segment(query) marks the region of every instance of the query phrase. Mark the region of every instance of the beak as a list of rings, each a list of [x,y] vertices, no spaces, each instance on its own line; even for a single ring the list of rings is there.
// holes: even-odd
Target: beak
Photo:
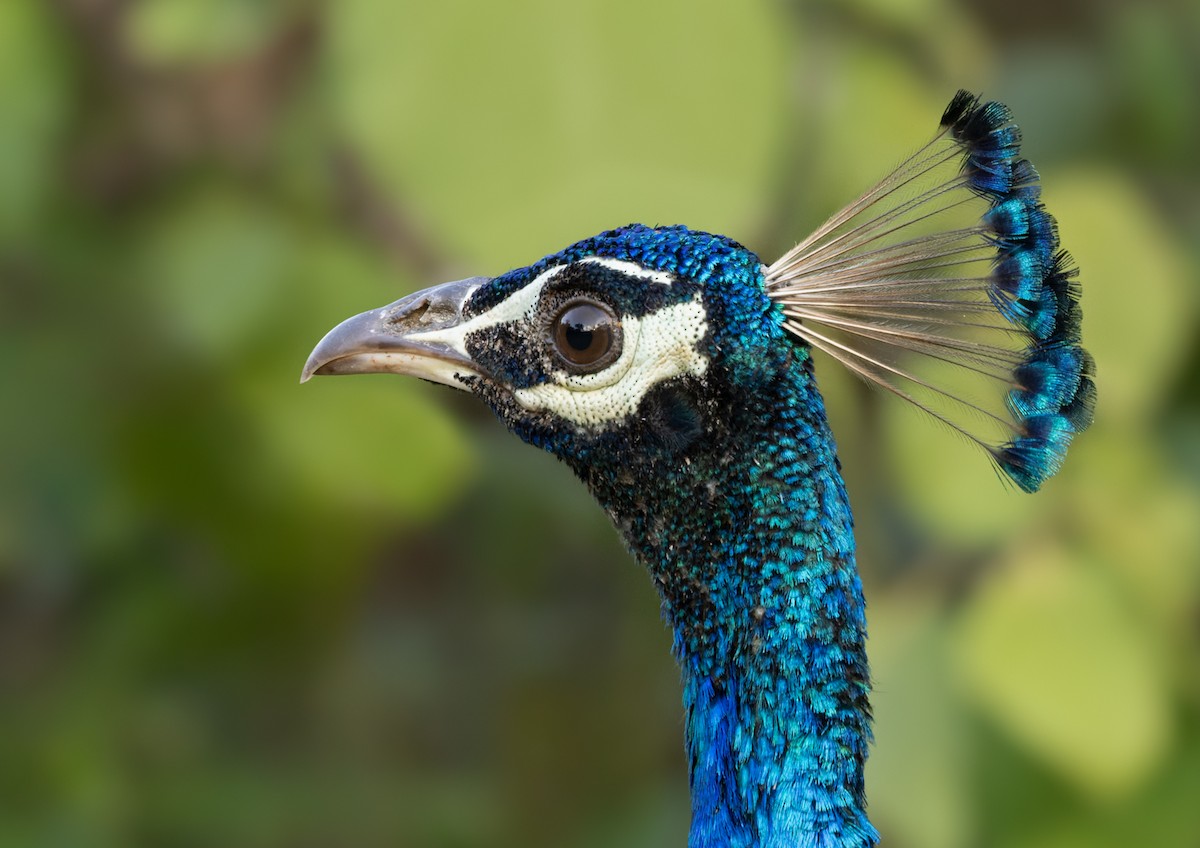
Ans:
[[[357,315],[344,321],[328,333],[311,353],[301,374],[301,384],[315,375],[332,375],[366,373],[392,373],[408,375],[460,388],[459,376],[481,376],[479,368],[465,350],[462,307],[478,288],[488,282],[489,278],[477,277],[447,283],[417,292],[387,306]]]

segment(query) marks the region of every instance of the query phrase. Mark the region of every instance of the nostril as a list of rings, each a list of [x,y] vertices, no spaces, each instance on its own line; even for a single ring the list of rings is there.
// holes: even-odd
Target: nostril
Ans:
[[[423,296],[411,304],[406,304],[395,310],[387,319],[387,326],[396,332],[402,334],[428,328],[433,319],[430,317],[431,305],[430,300],[427,296]]]
[[[387,326],[395,332],[402,334],[439,328],[457,323],[459,319],[459,303],[450,298],[438,297],[436,293],[422,296],[412,303],[402,305],[387,317]]]
[[[440,326],[458,323],[460,315],[461,300],[456,298],[430,296],[422,305],[421,320],[422,324]]]
[[[399,336],[453,327],[463,321],[462,310],[465,300],[488,278],[477,277],[443,284],[426,290],[413,293],[377,312],[377,327]]]

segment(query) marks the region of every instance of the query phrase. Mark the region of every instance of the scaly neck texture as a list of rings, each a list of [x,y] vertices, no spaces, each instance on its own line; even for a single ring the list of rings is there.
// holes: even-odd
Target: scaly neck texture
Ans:
[[[864,603],[855,563],[851,513],[822,403],[805,351],[802,360],[782,369],[770,386],[734,400],[720,419],[705,422],[705,433],[680,456],[650,456],[616,472],[577,469],[623,533],[632,551],[648,567],[663,600],[664,615],[674,631],[674,651],[682,670],[693,815],[689,848],[844,848],[873,845],[879,838],[864,813],[863,769],[870,737]]]

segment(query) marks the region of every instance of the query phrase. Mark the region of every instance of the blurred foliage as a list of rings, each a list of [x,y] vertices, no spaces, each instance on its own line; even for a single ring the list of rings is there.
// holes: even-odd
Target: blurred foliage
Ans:
[[[1046,492],[1027,499],[991,480],[985,461],[924,420],[827,367],[822,372],[857,512],[872,623],[878,742],[868,773],[874,820],[896,848],[1194,846],[1200,842],[1200,172],[1200,8],[1193,3],[762,0],[738,4],[621,0],[415,3],[392,0],[4,0],[0,5],[0,387],[0,846],[683,845],[688,814],[676,678],[653,592],[581,488],[549,458],[518,444],[465,398],[415,382],[381,379],[295,383],[309,348],[336,320],[442,278],[503,271],[600,229],[634,220],[711,228],[773,257],[922,140],[955,87],[979,89],[1014,106],[1065,239],[1083,269],[1086,338],[1099,363],[1099,419]]]

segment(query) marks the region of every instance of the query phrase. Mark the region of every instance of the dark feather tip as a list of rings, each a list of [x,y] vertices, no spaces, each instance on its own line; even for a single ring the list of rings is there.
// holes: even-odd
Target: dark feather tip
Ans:
[[[1025,433],[998,449],[994,457],[1000,466],[1025,492],[1036,492],[1045,481],[1059,470],[1075,431],[1070,422],[1064,415],[1051,413],[1031,417],[1024,422]]]
[[[1083,373],[1085,352],[1077,346],[1051,346],[1043,348],[1035,348],[1029,358],[1015,369],[1014,376],[1018,386],[1009,393],[1009,405],[1015,417],[1022,420],[1050,412],[1058,412],[1072,402],[1079,388]]]
[[[1014,156],[1020,143],[1020,132],[1012,122],[1012,115],[1007,106],[996,101],[989,101],[981,104],[978,97],[961,90],[951,102],[943,115],[942,126],[948,128],[956,140],[974,152],[1007,152]]]
[[[1012,164],[1014,191],[1031,190],[1035,200],[1040,194],[1040,175],[1028,159],[1019,159]]]
[[[1051,338],[1058,323],[1059,301],[1055,291],[1043,286],[1036,300],[1024,299],[1018,301],[1009,320],[1025,329],[1035,340],[1043,341]]]
[[[979,98],[961,90],[953,99],[943,114],[941,124],[968,153],[963,172],[969,186],[979,194],[995,198],[1008,194],[1014,188],[1014,176],[1024,177],[1026,173],[1014,171],[1013,161],[1019,152],[1021,137],[1019,128],[1013,123],[1010,111],[1004,104],[994,101],[980,103]]]
[[[1082,313],[1079,303],[1080,289],[1078,282],[1078,269],[1074,267],[1067,251],[1059,251],[1053,258],[1044,286],[1055,295],[1056,305],[1054,325],[1046,336],[1038,336],[1039,340],[1051,341],[1059,343],[1078,343],[1081,337]]]
[[[940,122],[941,127],[951,127],[959,124],[979,103],[979,97],[968,91],[960,89],[954,96],[942,115]]]
[[[1072,401],[1063,407],[1062,413],[1070,422],[1076,433],[1082,432],[1088,428],[1093,422],[1096,397],[1096,388],[1094,380],[1095,372],[1095,363],[1090,354],[1085,350],[1080,350],[1083,358],[1079,383]]]

